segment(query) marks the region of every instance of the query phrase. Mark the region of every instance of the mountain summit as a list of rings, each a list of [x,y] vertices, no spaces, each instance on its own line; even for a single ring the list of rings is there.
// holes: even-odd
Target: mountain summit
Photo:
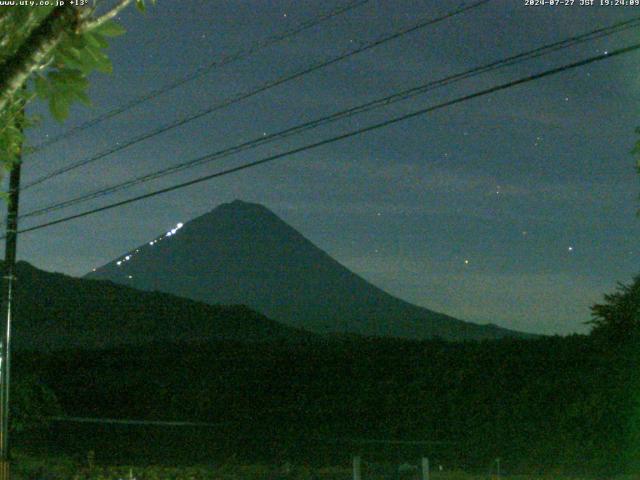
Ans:
[[[473,324],[405,302],[379,289],[343,266],[264,206],[237,200],[220,206],[184,224],[180,223],[170,230],[88,274],[87,278],[109,280],[139,289],[164,292],[212,304],[243,304],[285,324],[320,333],[350,333],[375,336],[388,336],[415,339],[438,337],[454,340],[496,338],[521,334],[491,325]]]

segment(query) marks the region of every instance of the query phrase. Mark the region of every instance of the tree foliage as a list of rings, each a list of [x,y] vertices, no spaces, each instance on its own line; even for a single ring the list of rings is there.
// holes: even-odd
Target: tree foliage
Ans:
[[[243,462],[270,462],[277,458],[295,463],[310,462],[321,466],[349,462],[349,455],[359,451],[367,460],[404,462],[426,456],[447,466],[483,470],[498,456],[507,472],[615,474],[627,470],[633,393],[627,380],[637,364],[637,356],[611,355],[585,336],[457,343],[438,341],[415,342],[380,338],[328,338],[321,343],[225,341],[175,344],[135,345],[110,350],[90,351],[69,350],[48,355],[17,354],[16,367],[37,372],[54,390],[68,415],[163,420],[205,421],[219,426],[211,429],[119,427],[103,431],[68,425],[67,436],[81,439],[84,450],[102,443],[105,435],[120,462],[136,461],[144,443],[144,457],[192,464],[202,458],[212,462],[233,454]],[[431,445],[349,443],[344,439],[434,440]]]
[[[20,432],[36,428],[47,426],[53,416],[61,415],[62,409],[55,394],[49,387],[44,384],[34,374],[23,374],[17,380],[12,389],[11,417],[11,429],[15,432]]]
[[[603,303],[594,305],[592,308],[593,319],[589,322],[593,327],[593,331],[594,335],[602,335],[613,338],[614,340],[637,339],[640,332],[640,274],[629,285],[619,284],[617,292],[605,295]]]
[[[0,13],[0,174],[9,169],[20,157],[24,140],[24,129],[35,121],[23,115],[25,105],[37,98],[46,101],[54,118],[61,121],[68,116],[70,107],[75,101],[90,105],[87,89],[89,85],[88,76],[95,71],[109,74],[112,70],[112,65],[106,53],[109,38],[123,34],[125,30],[112,18],[134,1],[101,2],[95,1],[80,8],[67,2],[63,5],[30,7],[23,6],[5,7]],[[145,11],[145,0],[135,0],[139,10]]]

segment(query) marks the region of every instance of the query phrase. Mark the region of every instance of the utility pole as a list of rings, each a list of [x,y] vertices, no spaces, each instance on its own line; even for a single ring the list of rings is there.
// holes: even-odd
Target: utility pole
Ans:
[[[361,457],[359,456],[354,456],[353,459],[353,480],[361,480]]]
[[[21,161],[21,152],[19,152],[17,160],[12,166],[10,173],[5,245],[5,256],[2,297],[2,311],[5,315],[5,324],[2,330],[0,361],[0,480],[9,480],[10,476],[9,421],[10,366],[11,327],[15,274],[15,269],[17,246],[18,211],[20,187]]]
[[[422,470],[422,480],[430,480],[430,467],[429,460],[427,457],[423,457],[421,462]]]

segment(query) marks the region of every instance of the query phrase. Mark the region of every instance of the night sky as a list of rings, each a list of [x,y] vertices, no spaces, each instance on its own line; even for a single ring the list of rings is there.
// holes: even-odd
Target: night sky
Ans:
[[[586,332],[590,305],[638,272],[640,221],[636,216],[639,188],[632,155],[640,101],[640,53],[632,53],[517,87],[252,169],[131,205],[21,236],[18,256],[41,268],[79,276],[176,225],[205,213],[221,203],[238,199],[262,203],[347,267],[387,291],[409,301],[467,320],[541,333]],[[418,84],[639,15],[640,7],[525,6],[525,0],[498,0],[398,39],[171,131],[24,192],[21,207],[23,212],[251,139]],[[34,144],[187,74],[218,56],[233,53],[343,4],[345,0],[160,1],[144,15],[131,8],[120,18],[129,33],[113,40],[111,51],[115,74],[92,76],[93,108],[74,107],[69,121],[60,126],[48,117],[29,135]],[[422,19],[446,13],[463,5],[459,0],[373,0],[364,5],[238,62],[211,71],[207,75],[25,159],[24,182],[197,110]],[[259,158],[523,76],[638,42],[640,31],[636,29],[445,87],[385,109],[358,116],[61,212],[21,223],[25,227]]]

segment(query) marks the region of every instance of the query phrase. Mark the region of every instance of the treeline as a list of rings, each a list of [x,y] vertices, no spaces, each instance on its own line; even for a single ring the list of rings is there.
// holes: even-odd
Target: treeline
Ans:
[[[390,452],[390,448],[364,452],[369,446],[339,440],[349,438],[423,440],[441,442],[412,447],[411,455],[421,454],[466,468],[482,468],[499,456],[505,468],[520,472],[549,470],[580,473],[616,473],[634,468],[636,411],[638,351],[631,339],[614,345],[592,335],[461,343],[439,341],[415,342],[385,339],[342,338],[324,342],[297,343],[285,342],[261,343],[224,342],[201,344],[167,344],[102,351],[69,351],[52,355],[19,354],[16,361],[17,371],[36,372],[53,390],[67,415],[79,416],[220,422],[220,429],[170,433],[181,440],[165,441],[163,448],[193,450],[198,438],[215,444],[217,455],[261,455],[246,460],[263,461],[290,456],[292,461],[331,462],[342,455],[360,450],[372,457]],[[92,425],[88,430],[98,435],[108,433],[110,443],[121,437],[125,446],[135,437],[152,450],[153,427],[143,435],[133,434],[136,427],[125,431]],[[87,450],[90,440],[81,440]]]

